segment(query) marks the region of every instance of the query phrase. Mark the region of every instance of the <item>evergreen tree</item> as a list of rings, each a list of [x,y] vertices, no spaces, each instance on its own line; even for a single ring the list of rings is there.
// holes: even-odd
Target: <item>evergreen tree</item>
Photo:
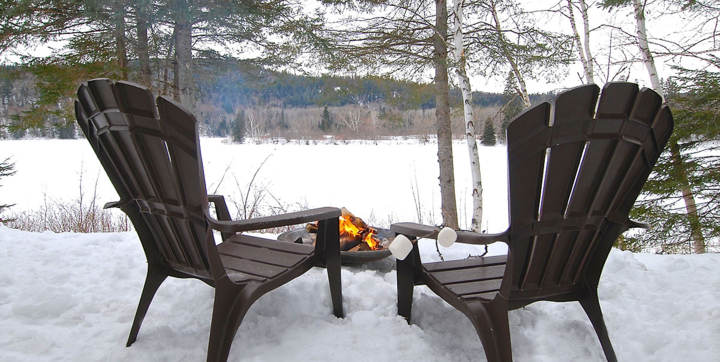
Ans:
[[[245,139],[247,119],[244,111],[241,109],[232,125],[231,137],[233,142],[243,143]]]
[[[278,123],[278,127],[281,129],[285,129],[285,130],[289,129],[289,125],[287,121],[285,116],[284,107],[281,110],[280,117]]]
[[[68,122],[64,124],[57,124],[55,128],[57,136],[57,138],[64,139],[72,139],[76,138],[75,122]]]
[[[15,173],[14,168],[14,163],[9,162],[9,159],[4,159],[6,160],[0,161],[0,180],[4,177],[13,175]],[[11,204],[0,204],[0,223],[2,223],[11,220],[3,218],[2,212],[13,205]]]
[[[322,113],[322,117],[320,122],[319,127],[323,132],[327,132],[333,128],[334,124],[333,118],[328,110],[327,106],[325,106]]]
[[[503,117],[501,124],[501,129],[497,137],[503,142],[505,142],[507,128],[510,123],[523,109],[523,103],[515,90],[516,79],[514,73],[510,71],[506,79],[503,94],[503,100],[504,104],[502,109]]]
[[[720,73],[682,71],[681,76],[666,86],[667,100],[673,114],[675,126],[666,151],[661,156],[643,190],[643,194],[631,212],[631,217],[651,224],[651,229],[633,238],[626,238],[624,247],[635,251],[650,247],[661,252],[698,252],[694,241],[698,236],[707,242],[720,238],[720,119]],[[683,202],[686,195],[680,190],[688,190],[695,195],[696,216],[688,213]]]
[[[215,130],[215,134],[214,135],[218,137],[224,137],[228,135],[228,129],[227,122],[224,118],[218,125]]]
[[[483,145],[488,146],[492,146],[496,144],[496,140],[495,131],[492,120],[489,117],[485,122],[484,130],[483,135],[481,142]]]

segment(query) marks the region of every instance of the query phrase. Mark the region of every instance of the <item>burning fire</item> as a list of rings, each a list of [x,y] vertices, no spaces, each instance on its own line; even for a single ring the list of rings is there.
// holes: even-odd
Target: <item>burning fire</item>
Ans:
[[[349,236],[355,239],[359,238],[370,247],[371,250],[375,250],[382,249],[379,244],[378,240],[375,238],[376,230],[368,226],[360,219],[355,217],[351,214],[347,215],[346,212],[348,210],[343,209],[343,214],[339,219],[339,223],[340,237]],[[353,223],[353,219],[358,220],[363,224],[359,226]]]
[[[344,208],[342,208],[342,213],[339,220],[340,249],[344,251],[356,251],[379,250],[384,249],[377,234],[377,230],[367,225],[361,218],[357,217]],[[317,223],[306,224],[306,229],[308,232],[317,233]]]

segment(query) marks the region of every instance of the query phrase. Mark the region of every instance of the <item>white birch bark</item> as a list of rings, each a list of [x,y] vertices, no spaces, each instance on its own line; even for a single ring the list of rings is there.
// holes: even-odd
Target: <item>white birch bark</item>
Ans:
[[[636,28],[639,47],[643,57],[643,61],[648,72],[651,84],[654,90],[660,94],[664,95],[658,73],[655,64],[653,56],[649,48],[645,20],[643,0],[633,0],[635,20],[636,20]]]
[[[463,24],[463,6],[464,0],[454,0],[453,4],[454,10],[454,58],[456,65],[456,74],[461,91],[463,100],[464,118],[466,129],[465,136],[469,154],[470,166],[472,177],[472,191],[473,207],[471,225],[471,229],[477,232],[481,232],[483,206],[482,203],[482,185],[479,155],[473,116],[471,88],[467,74],[462,30]]]
[[[574,8],[575,6],[573,0],[567,0],[568,16],[573,32],[573,36],[577,45],[578,55],[582,64],[585,78],[585,83],[590,84],[594,83],[594,60],[590,48],[590,33],[587,3],[583,0],[578,0],[580,7],[580,12],[583,22],[583,40],[581,40],[580,35],[575,18]]]
[[[581,40],[579,32],[576,24],[572,0],[567,0],[568,16],[571,26],[573,33],[573,37],[575,41],[577,48],[579,58],[583,67],[585,78],[585,84],[591,84],[592,82],[590,74],[590,70],[588,68],[588,63],[585,54],[585,48]]]
[[[581,15],[583,20],[584,34],[584,43],[585,55],[587,64],[588,72],[588,84],[594,83],[594,59],[591,52],[590,45],[590,31],[588,11],[588,6],[585,0],[579,0],[581,7]]]

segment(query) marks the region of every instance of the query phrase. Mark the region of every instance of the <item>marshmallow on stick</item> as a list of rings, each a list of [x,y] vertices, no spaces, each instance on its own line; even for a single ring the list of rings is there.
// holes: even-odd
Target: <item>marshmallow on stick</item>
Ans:
[[[400,260],[404,260],[407,256],[412,250],[413,246],[412,242],[404,235],[400,234],[395,237],[395,238],[388,248],[394,257]]]
[[[444,227],[438,234],[437,240],[440,245],[444,247],[449,247],[454,244],[457,239],[457,235],[456,231],[448,227]]]

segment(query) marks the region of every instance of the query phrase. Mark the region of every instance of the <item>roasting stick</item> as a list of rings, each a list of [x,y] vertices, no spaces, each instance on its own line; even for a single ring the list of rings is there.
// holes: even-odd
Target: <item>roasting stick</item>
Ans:
[[[411,251],[413,247],[412,243],[405,235],[399,234],[395,238],[388,248],[396,259],[404,260]],[[449,227],[444,227],[437,235],[437,242],[444,247],[449,247],[454,244],[457,239],[457,235],[456,231]]]

